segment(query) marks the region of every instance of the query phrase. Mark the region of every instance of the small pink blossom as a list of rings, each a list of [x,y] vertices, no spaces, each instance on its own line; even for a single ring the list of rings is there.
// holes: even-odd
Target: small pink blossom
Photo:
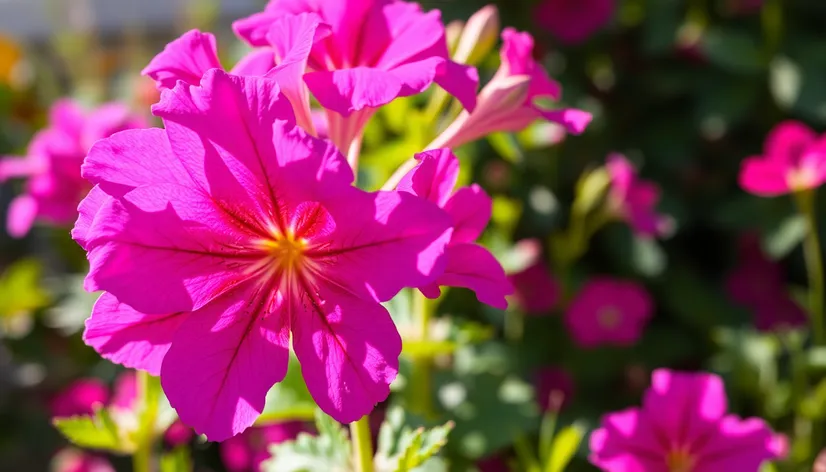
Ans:
[[[80,167],[89,148],[98,140],[125,129],[138,128],[146,125],[144,120],[130,113],[126,106],[118,103],[109,103],[87,112],[72,100],[64,99],[55,102],[50,111],[48,126],[36,134],[30,143],[25,157],[7,157],[0,159],[0,182],[16,178],[27,179],[24,194],[18,197],[11,203],[7,224],[8,233],[15,237],[25,236],[37,219],[56,225],[67,225],[77,218],[77,205],[91,186],[80,176]]]
[[[83,378],[75,381],[62,390],[51,400],[50,407],[52,416],[57,417],[69,417],[79,415],[90,415],[94,413],[95,408],[105,406],[109,400],[109,389],[103,382],[95,378]]]
[[[475,109],[464,111],[445,131],[434,143],[431,147],[456,147],[494,132],[517,132],[527,127],[537,120],[544,119],[564,126],[570,133],[579,134],[583,132],[592,119],[591,113],[576,109],[548,109],[541,105],[540,100],[547,99],[558,101],[561,97],[561,86],[549,77],[548,73],[533,58],[534,39],[529,33],[516,31],[512,28],[507,28],[502,32],[501,66],[491,80],[480,92]]]
[[[420,164],[402,178],[397,187],[399,191],[408,192],[434,203],[445,210],[452,217],[453,233],[446,252],[447,264],[445,271],[436,281],[420,288],[423,294],[430,298],[437,298],[440,294],[439,286],[465,287],[474,291],[479,301],[500,309],[507,308],[506,296],[514,292],[501,265],[487,249],[475,243],[489,222],[492,212],[492,201],[482,188],[476,184],[453,191],[459,176],[459,161],[448,148],[425,152],[415,155]]]
[[[561,288],[559,282],[553,277],[547,267],[542,263],[535,263],[520,272],[510,275],[509,279],[515,290],[513,297],[517,304],[525,313],[534,315],[547,313],[554,308],[561,298]]]
[[[169,426],[164,434],[164,442],[172,448],[187,444],[191,441],[194,435],[193,430],[178,419]]]
[[[537,400],[542,412],[552,410],[558,412],[563,408],[570,403],[575,391],[575,384],[573,379],[567,371],[558,367],[545,367],[536,372],[534,376],[535,380]]]
[[[423,12],[418,4],[399,0],[271,0],[264,11],[233,23],[236,33],[254,47],[264,47],[288,41],[292,31],[277,24],[294,15],[311,14],[329,27],[329,35],[314,43],[307,64],[310,71],[302,78],[315,98],[328,112],[330,136],[340,149],[346,150],[354,139],[359,136],[374,110],[398,98],[422,93],[434,82],[458,98],[469,111],[475,107],[478,74],[475,68],[455,63],[450,60],[444,27],[439,10]]]
[[[782,269],[779,263],[768,258],[761,248],[759,238],[753,234],[747,234],[740,237],[738,252],[738,265],[726,278],[726,289],[731,299],[752,311],[755,325],[760,331],[774,331],[782,328],[805,326],[808,321],[804,310],[791,299],[784,285]]]
[[[574,340],[583,348],[592,348],[604,345],[631,346],[639,339],[653,312],[653,303],[650,296],[642,285],[629,281],[599,277],[588,280],[567,308],[565,315],[565,321]]]
[[[796,121],[785,121],[776,126],[766,138],[763,155],[750,157],[742,162],[739,180],[741,187],[751,193],[759,196],[770,197],[820,187],[826,180],[826,136],[819,136],[804,124]]]
[[[547,30],[561,42],[569,44],[577,44],[585,41],[611,21],[616,8],[616,0],[544,0],[536,7],[536,21],[542,28]]]
[[[73,448],[63,448],[51,459],[50,472],[115,472],[114,468],[108,460],[103,457],[88,452]]]
[[[252,427],[240,434],[228,439],[220,444],[220,453],[222,461],[228,472],[259,472],[263,462],[271,457],[269,450],[270,446],[295,439],[299,433],[308,431],[302,422],[287,422],[283,423]]]
[[[627,222],[634,232],[641,236],[650,237],[667,235],[671,230],[672,224],[670,217],[656,213],[656,207],[660,199],[660,189],[655,183],[643,180],[639,178],[633,166],[623,155],[614,153],[607,157],[606,167],[611,180],[609,196],[609,203],[610,209]]]
[[[96,304],[83,336],[86,342],[111,361],[159,375],[164,391],[183,422],[216,442],[246,430],[263,410],[266,393],[286,375],[289,347],[295,351],[308,387],[319,407],[341,422],[351,422],[368,413],[389,394],[389,385],[397,373],[402,340],[383,305],[404,287],[426,286],[442,273],[445,265],[444,250],[452,234],[450,216],[433,204],[404,192],[364,192],[352,186],[354,175],[339,151],[331,143],[313,138],[296,126],[292,108],[274,80],[235,76],[212,68],[197,87],[181,83],[166,92],[152,111],[164,121],[165,129],[131,130],[98,142],[84,162],[83,175],[96,185],[83,202],[72,236],[87,250],[91,268],[85,284],[88,291],[106,290]]]
[[[593,432],[590,438],[591,462],[602,470],[608,472],[684,472],[695,471],[710,472],[757,471],[763,462],[783,457],[779,439],[764,421],[758,418],[743,419],[727,413],[727,401],[723,383],[720,377],[706,373],[685,373],[659,368],[652,373],[652,385],[645,393],[641,408],[633,408],[605,415],[601,427]]]

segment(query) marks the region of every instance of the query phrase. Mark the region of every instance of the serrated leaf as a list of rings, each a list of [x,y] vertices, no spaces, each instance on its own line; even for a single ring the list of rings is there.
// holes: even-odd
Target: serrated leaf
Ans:
[[[162,454],[160,461],[160,472],[181,472],[192,471],[193,466],[188,448],[184,446],[176,448],[169,452]]]
[[[334,420],[317,409],[316,420],[317,436],[301,433],[295,440],[282,443],[271,447],[270,450],[272,457],[261,465],[264,472],[314,472],[318,471],[341,472],[349,472],[351,468],[350,460],[351,452],[351,446],[344,428]]]
[[[563,429],[554,437],[548,462],[544,468],[545,472],[563,472],[574,456],[585,434],[585,430],[581,425],[574,424]]]
[[[83,448],[96,449],[119,453],[127,453],[130,449],[127,444],[121,443],[116,425],[109,416],[105,409],[98,409],[94,416],[76,416],[65,418],[53,418],[53,425],[72,443]]]
[[[450,432],[454,428],[454,423],[449,422],[444,425],[430,429],[420,428],[413,432],[412,434],[408,433],[408,437],[402,437],[400,443],[407,443],[398,460],[395,472],[409,472],[423,465],[430,459],[438,453],[447,442],[447,438]]]

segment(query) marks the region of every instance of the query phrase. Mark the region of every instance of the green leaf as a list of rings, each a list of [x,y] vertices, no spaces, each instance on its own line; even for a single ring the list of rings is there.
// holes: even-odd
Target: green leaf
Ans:
[[[347,472],[351,470],[351,446],[345,431],[337,422],[317,409],[316,418],[317,437],[303,432],[293,441],[281,443],[270,448],[272,457],[261,465],[264,472],[314,472],[318,471],[341,472]]]
[[[578,181],[576,187],[576,194],[572,209],[572,212],[581,217],[586,215],[594,209],[602,202],[610,184],[610,177],[607,171],[603,166],[594,170],[584,172]]]
[[[283,381],[278,383],[268,392],[264,411],[255,424],[264,424],[289,420],[312,420],[316,413],[316,406],[305,384],[297,359],[291,355],[287,374]]]
[[[192,471],[193,467],[188,448],[186,446],[182,446],[176,448],[169,452],[164,453],[161,457],[160,462],[160,472],[181,472]]]
[[[487,136],[487,139],[490,144],[502,157],[508,161],[516,164],[524,161],[524,154],[521,149],[518,140],[513,134],[507,133],[493,133]]]
[[[118,453],[128,453],[132,449],[128,442],[122,443],[120,439],[117,426],[104,408],[97,410],[94,416],[76,416],[65,418],[53,418],[53,425],[72,443],[83,448],[103,450]]]
[[[405,472],[414,470],[418,472],[441,472],[447,470],[443,462],[434,460],[435,456],[446,443],[447,436],[453,428],[452,422],[430,429],[423,427],[424,421],[420,418],[405,411],[402,407],[395,405],[388,409],[385,419],[380,429],[376,457],[376,470],[381,471]]]
[[[51,297],[39,284],[42,271],[40,263],[32,259],[24,259],[16,262],[7,269],[0,279],[0,334],[5,332],[11,335],[25,335],[29,330],[31,325],[30,314],[35,311],[48,305]]]
[[[771,258],[776,260],[784,258],[802,242],[807,232],[807,224],[805,218],[801,215],[791,215],[779,224],[773,227],[764,235],[762,247]]]
[[[562,472],[571,461],[579,447],[585,433],[585,428],[580,425],[574,424],[563,429],[554,437],[548,462],[544,467],[545,472]]]

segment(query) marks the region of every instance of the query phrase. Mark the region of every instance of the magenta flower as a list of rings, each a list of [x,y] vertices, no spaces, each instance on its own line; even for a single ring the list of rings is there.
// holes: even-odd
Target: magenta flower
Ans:
[[[103,382],[95,378],[83,378],[75,381],[57,394],[50,402],[50,408],[52,416],[57,417],[69,417],[79,415],[90,415],[94,413],[95,408],[104,406],[109,401],[109,389]]]
[[[577,44],[585,41],[611,21],[616,7],[616,0],[545,0],[536,7],[536,21],[543,29],[547,30],[561,42],[569,44]]]
[[[494,132],[513,132],[520,131],[539,119],[544,119],[564,126],[570,133],[579,134],[583,132],[592,119],[591,113],[576,109],[546,109],[537,101],[545,99],[557,101],[561,98],[561,86],[549,77],[547,72],[532,58],[534,44],[533,37],[528,33],[507,28],[502,32],[501,66],[489,83],[483,88],[479,95],[477,106],[474,110],[466,110],[437,138],[432,147],[456,147]]]
[[[182,421],[213,440],[221,441],[248,428],[263,410],[266,392],[286,375],[290,344],[297,355],[305,381],[318,406],[339,421],[350,422],[362,417],[389,394],[389,385],[397,373],[401,339],[387,311],[381,306],[402,288],[425,286],[443,272],[445,248],[451,236],[451,219],[435,205],[403,192],[364,192],[352,186],[354,175],[332,143],[312,138],[296,126],[291,107],[273,80],[233,76],[212,68],[196,88],[183,83],[163,93],[153,112],[164,120],[165,129],[127,131],[100,142],[89,152],[82,174],[97,185],[83,202],[73,236],[88,252],[91,269],[85,283],[88,291],[105,290],[87,323],[84,340],[109,360],[156,374]]]
[[[743,419],[726,413],[727,401],[723,383],[719,376],[706,373],[684,373],[660,368],[652,373],[652,385],[645,393],[641,408],[632,408],[603,416],[602,427],[594,431],[590,438],[591,462],[602,470],[608,472],[706,472],[757,471],[763,462],[781,457],[780,440],[763,420],[756,418]]]
[[[776,126],[766,138],[763,155],[750,157],[743,161],[739,178],[740,186],[750,193],[760,196],[770,197],[818,187],[826,181],[826,136],[819,136],[804,124],[796,121],[785,121]]]
[[[644,287],[633,282],[599,277],[590,280],[585,284],[567,308],[565,315],[565,321],[574,340],[583,348],[592,348],[603,345],[632,346],[639,338],[653,313],[653,303],[650,296]]]
[[[808,322],[805,312],[789,295],[784,285],[782,269],[779,263],[768,258],[761,249],[759,240],[755,234],[746,234],[740,238],[738,251],[739,259],[738,265],[726,278],[726,289],[732,300],[753,311],[755,327],[762,331],[773,331],[790,327],[805,326]]]
[[[550,273],[546,266],[541,263],[536,263],[519,272],[510,275],[509,279],[514,288],[513,298],[525,313],[534,315],[547,313],[556,306],[560,298],[561,292],[560,284]]]
[[[542,412],[552,410],[558,412],[567,405],[568,405],[573,397],[575,389],[575,384],[573,379],[567,371],[558,367],[545,367],[535,373],[535,380],[537,400]]]
[[[475,107],[478,76],[475,68],[458,64],[450,60],[444,28],[439,10],[423,12],[418,4],[396,0],[271,0],[264,11],[233,23],[236,34],[253,46],[264,47],[288,40],[293,31],[276,25],[288,15],[313,14],[330,28],[329,35],[314,43],[307,65],[311,71],[304,75],[304,81],[320,104],[327,109],[331,139],[343,150],[347,150],[351,142],[359,136],[374,110],[398,98],[423,92],[434,82],[456,97],[469,111]]]
[[[609,197],[609,204],[611,211],[627,222],[634,232],[641,236],[648,237],[662,236],[670,232],[673,224],[670,218],[656,213],[656,206],[660,199],[660,189],[655,183],[639,179],[633,166],[623,155],[615,153],[607,157],[606,168],[610,176],[611,182]]]
[[[263,462],[271,457],[269,450],[270,446],[295,439],[299,433],[308,431],[302,422],[287,422],[283,423],[252,427],[240,434],[228,439],[220,444],[220,453],[222,461],[228,472],[258,472]]]
[[[8,233],[16,238],[27,235],[36,218],[55,225],[68,225],[77,218],[77,205],[91,186],[80,176],[80,167],[89,148],[98,140],[125,129],[142,127],[146,125],[144,120],[131,114],[126,106],[118,103],[109,103],[88,112],[69,99],[56,101],[50,110],[48,126],[36,134],[30,143],[25,157],[7,157],[0,160],[0,183],[12,178],[27,178],[25,192],[11,203],[7,224]]]
[[[194,435],[192,429],[179,420],[175,420],[166,430],[163,437],[165,443],[173,448],[187,444],[191,441]]]
[[[453,223],[453,232],[446,252],[447,265],[443,274],[434,282],[420,287],[421,292],[429,298],[437,298],[440,294],[439,286],[465,287],[474,291],[479,301],[500,309],[507,308],[506,296],[513,293],[513,288],[500,264],[488,250],[475,243],[489,222],[492,211],[492,199],[476,184],[453,191],[459,176],[459,161],[448,148],[425,152],[415,155],[420,164],[402,178],[397,187],[398,191],[411,193],[436,204],[449,214]]]

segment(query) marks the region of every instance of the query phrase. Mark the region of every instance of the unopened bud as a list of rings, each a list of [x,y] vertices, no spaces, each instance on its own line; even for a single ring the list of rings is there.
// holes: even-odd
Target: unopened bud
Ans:
[[[497,8],[493,5],[487,5],[475,13],[467,22],[462,32],[453,57],[456,62],[471,65],[477,64],[494,48],[500,33],[500,22]]]
[[[463,31],[465,27],[465,23],[459,20],[454,20],[446,25],[445,30],[446,38],[449,50],[450,51],[455,51],[459,44],[460,39]]]

